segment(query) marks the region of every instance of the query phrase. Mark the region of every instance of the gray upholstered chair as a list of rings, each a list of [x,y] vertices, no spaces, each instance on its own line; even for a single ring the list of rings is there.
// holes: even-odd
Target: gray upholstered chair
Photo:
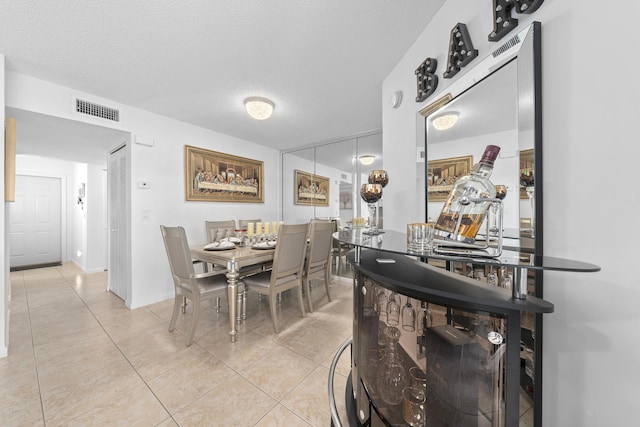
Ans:
[[[308,224],[286,225],[279,226],[277,243],[275,248],[273,267],[270,271],[266,271],[244,278],[245,285],[248,289],[269,297],[270,311],[275,332],[279,332],[276,307],[278,294],[288,289],[297,288],[298,300],[302,317],[305,317],[305,310],[302,295],[302,280],[307,241]]]
[[[331,301],[330,288],[331,267],[332,237],[334,230],[334,223],[330,221],[313,220],[310,224],[309,229],[309,249],[306,260],[303,278],[304,288],[307,298],[309,306],[309,311],[313,312],[310,281],[315,278],[320,278],[324,281],[328,300]]]
[[[177,320],[179,310],[185,298],[193,301],[193,313],[186,340],[186,346],[191,345],[199,318],[202,302],[209,299],[222,297],[227,295],[227,281],[224,272],[216,271],[208,273],[195,273],[186,235],[183,227],[167,227],[160,225],[161,230],[174,282],[175,296],[173,311],[168,331],[173,331]]]

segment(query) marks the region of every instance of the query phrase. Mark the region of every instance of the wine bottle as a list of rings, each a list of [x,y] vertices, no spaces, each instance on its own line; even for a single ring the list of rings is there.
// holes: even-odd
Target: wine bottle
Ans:
[[[455,183],[445,203],[435,226],[435,235],[446,240],[453,240],[472,244],[485,218],[491,202],[471,199],[495,199],[496,192],[495,187],[489,179],[493,171],[493,166],[501,147],[488,144],[480,161],[474,165],[471,171],[468,175],[459,178]]]

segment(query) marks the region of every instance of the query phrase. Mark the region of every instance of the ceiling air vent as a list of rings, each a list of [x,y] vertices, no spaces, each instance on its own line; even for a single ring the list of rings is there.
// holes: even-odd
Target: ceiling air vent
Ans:
[[[112,121],[119,122],[119,110],[98,104],[80,99],[76,99],[76,103],[75,106],[76,112]]]
[[[497,57],[512,47],[520,43],[520,39],[518,35],[515,35],[514,37],[509,40],[504,44],[493,52],[492,55],[495,59]]]

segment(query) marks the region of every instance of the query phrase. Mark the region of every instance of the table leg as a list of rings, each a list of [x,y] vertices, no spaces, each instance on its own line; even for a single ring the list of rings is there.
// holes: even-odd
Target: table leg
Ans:
[[[244,322],[245,321],[247,316],[246,312],[247,302],[248,293],[246,285],[245,286],[243,282],[242,289],[242,322]]]
[[[242,323],[243,304],[244,290],[244,285],[243,283],[239,283],[237,287],[236,312],[236,325],[238,325]]]
[[[236,336],[237,332],[236,327],[237,326],[236,319],[237,306],[236,302],[241,294],[238,293],[238,284],[239,272],[238,263],[235,261],[227,261],[227,273],[226,275],[228,283],[229,318],[231,327],[231,331],[229,333],[231,337],[231,341],[233,344],[236,340]]]

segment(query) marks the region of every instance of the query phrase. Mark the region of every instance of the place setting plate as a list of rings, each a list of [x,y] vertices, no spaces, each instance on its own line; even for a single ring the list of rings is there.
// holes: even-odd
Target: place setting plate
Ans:
[[[221,241],[219,242],[213,242],[206,245],[205,245],[203,249],[209,251],[218,251],[234,249],[236,248],[236,244],[230,241]]]
[[[263,250],[270,249],[274,249],[276,245],[276,241],[268,241],[264,242],[261,242],[257,243],[252,246],[253,249]]]

